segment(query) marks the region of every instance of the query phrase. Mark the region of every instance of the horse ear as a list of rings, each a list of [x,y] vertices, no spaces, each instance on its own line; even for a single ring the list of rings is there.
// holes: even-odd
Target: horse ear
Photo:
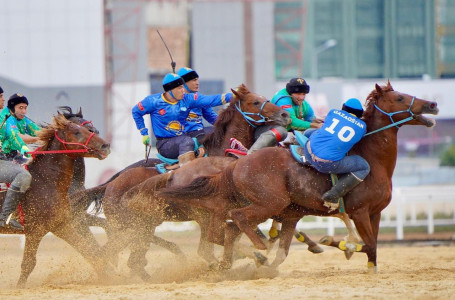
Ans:
[[[377,84],[375,84],[375,88],[377,92],[377,93],[381,95],[383,92],[382,88]]]
[[[82,110],[80,106],[79,112],[76,114],[79,115],[82,119]]]
[[[390,81],[388,78],[387,87],[390,91],[393,91],[394,90],[390,83]]]
[[[241,96],[241,95],[238,91],[237,92],[238,88],[237,89],[233,89],[231,88],[232,93],[234,94],[236,98],[240,98]]]

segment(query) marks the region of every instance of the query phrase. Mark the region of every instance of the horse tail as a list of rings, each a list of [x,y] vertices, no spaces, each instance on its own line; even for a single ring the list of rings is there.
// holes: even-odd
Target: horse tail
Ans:
[[[105,183],[100,185],[86,190],[82,192],[85,200],[86,206],[87,208],[91,203],[95,203],[94,209],[93,207],[92,213],[96,215],[100,214],[102,211],[102,199],[104,196],[105,191],[107,186],[107,183]]]
[[[167,200],[185,200],[198,199],[229,191],[229,188],[226,187],[229,181],[225,179],[233,176],[229,174],[231,174],[236,163],[234,162],[219,173],[214,175],[206,176],[202,176],[195,179],[188,185],[180,186],[168,187],[161,190],[157,193],[158,196],[166,199]]]

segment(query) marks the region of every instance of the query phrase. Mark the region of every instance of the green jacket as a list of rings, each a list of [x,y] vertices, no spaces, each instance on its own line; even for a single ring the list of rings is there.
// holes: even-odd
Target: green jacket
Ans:
[[[311,123],[315,118],[313,110],[309,103],[304,100],[301,106],[297,105],[293,102],[291,97],[285,88],[276,93],[273,97],[271,101],[274,105],[275,104],[284,110],[290,113],[291,120],[291,124],[286,128],[289,130],[298,130],[303,131],[310,128]]]
[[[0,131],[0,139],[4,153],[7,154],[15,150],[20,151],[22,146],[26,146],[26,143],[20,138],[19,134],[27,134],[31,136],[36,136],[36,132],[41,128],[28,118],[26,117],[21,120],[16,119],[14,116],[10,116],[6,121]],[[9,108],[5,107],[0,114],[0,121],[2,122],[9,113]],[[6,113],[5,109],[8,110]]]

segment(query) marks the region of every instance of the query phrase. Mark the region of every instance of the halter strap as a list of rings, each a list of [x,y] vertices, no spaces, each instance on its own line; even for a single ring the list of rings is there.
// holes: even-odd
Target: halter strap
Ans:
[[[375,104],[374,103],[374,107],[382,113],[388,116],[389,116],[390,120],[391,120],[391,124],[385,126],[371,132],[368,132],[365,136],[373,134],[384,130],[393,127],[401,128],[398,126],[414,119],[414,114],[411,110],[413,104],[415,99],[415,97],[413,97],[410,105],[408,109],[400,111],[388,113],[384,111]],[[404,113],[402,112],[411,114],[408,118],[401,120],[397,122],[394,121],[393,118],[394,115],[400,113]]]
[[[250,125],[254,128],[258,127],[251,122],[260,123],[264,123],[269,121],[269,118],[262,115],[262,110],[263,112],[264,106],[271,100],[265,100],[261,106],[260,111],[257,113],[246,112],[242,111],[240,104],[240,101],[235,104],[235,108],[240,112],[249,125]],[[259,116],[260,118],[259,120],[255,120],[249,116]]]

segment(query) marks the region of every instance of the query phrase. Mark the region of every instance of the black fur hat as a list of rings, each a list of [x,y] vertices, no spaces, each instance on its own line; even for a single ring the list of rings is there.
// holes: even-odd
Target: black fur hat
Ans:
[[[24,103],[28,105],[29,103],[26,97],[21,94],[17,93],[11,96],[8,101],[7,106],[10,110],[14,112],[14,108],[17,104]]]
[[[293,93],[303,93],[308,94],[310,91],[310,87],[303,78],[293,78],[287,83],[286,88],[286,90],[290,96]]]
[[[1,95],[4,91],[0,85],[0,93]]]

